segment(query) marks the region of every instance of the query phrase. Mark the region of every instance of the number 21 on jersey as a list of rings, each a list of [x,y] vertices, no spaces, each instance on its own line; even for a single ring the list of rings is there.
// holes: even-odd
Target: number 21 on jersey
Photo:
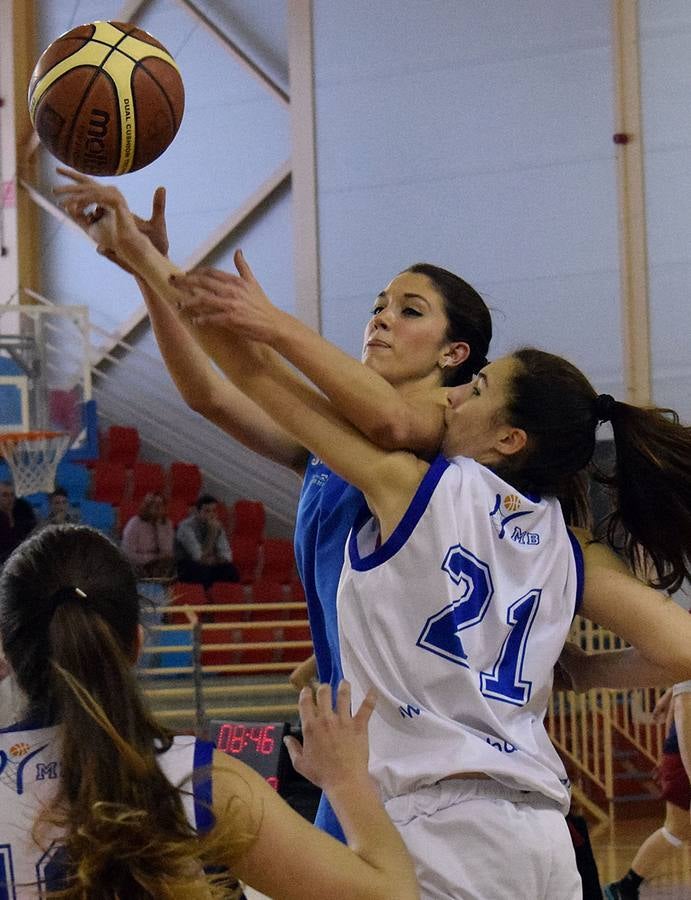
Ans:
[[[458,543],[449,549],[441,568],[461,590],[461,596],[428,619],[417,641],[418,646],[465,668],[472,668],[472,663],[464,648],[462,634],[468,629],[480,627],[494,595],[494,587],[488,565]],[[531,682],[523,679],[522,671],[529,634],[539,606],[541,591],[534,588],[512,603],[507,610],[506,623],[510,628],[491,671],[479,672],[479,689],[484,696],[519,706],[525,705],[530,700]]]

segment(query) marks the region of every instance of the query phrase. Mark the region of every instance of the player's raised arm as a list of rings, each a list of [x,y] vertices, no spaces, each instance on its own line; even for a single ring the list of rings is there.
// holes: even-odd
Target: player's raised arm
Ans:
[[[395,387],[380,375],[347,354],[290,314],[275,307],[268,299],[240,250],[233,255],[238,275],[215,269],[196,270],[181,277],[175,283],[189,294],[182,303],[200,328],[213,327],[265,343],[278,351],[324,392],[346,418],[376,443],[386,449],[409,449],[424,456],[434,455],[438,450],[443,432],[443,399],[439,399],[441,391],[433,384]],[[468,352],[468,345],[455,341],[449,353],[449,364],[464,358]]]
[[[276,900],[392,900],[412,900],[419,897],[413,866],[399,835],[382,806],[376,786],[368,774],[367,724],[374,705],[374,697],[368,696],[359,710],[351,717],[349,686],[343,682],[339,689],[336,710],[332,709],[330,686],[320,685],[315,703],[308,687],[300,693],[300,711],[303,724],[304,746],[289,738],[289,749],[296,769],[326,790],[347,836],[348,848],[317,829],[288,807],[261,777],[220,753],[215,754],[213,808],[222,829],[226,823],[229,833],[238,828],[238,810],[244,818],[249,839],[239,855],[229,854],[228,865],[234,874]]]
[[[246,341],[226,332],[221,335],[207,324],[209,342],[232,345],[233,353],[226,354],[225,371],[232,373],[232,382],[287,433],[321,459],[346,480],[363,490],[375,508],[381,521],[383,533],[392,531],[408,504],[428,466],[408,453],[390,453],[378,447],[343,418],[326,398],[290,371],[278,377],[274,368],[265,364],[270,348],[253,341]],[[100,217],[90,227],[100,245],[106,249],[113,249],[149,286],[156,297],[175,308],[185,302],[187,294],[174,284],[182,273],[139,231],[121,193],[113,188],[103,188],[81,177],[73,176],[76,185],[57,189],[68,212],[76,219],[92,204],[97,203],[101,209]],[[166,323],[172,328],[175,324],[169,316]]]
[[[198,329],[193,329],[176,308],[135,271],[140,246],[146,246],[147,239],[159,253],[161,264],[157,271],[161,278],[176,270],[165,258],[168,248],[165,219],[165,192],[161,188],[155,192],[151,219],[145,220],[131,214],[122,195],[115,188],[98,183],[83,175],[59,167],[58,172],[71,179],[71,183],[58,187],[55,191],[69,215],[97,242],[99,252],[135,276],[148,310],[153,330],[165,364],[180,394],[189,407],[202,415],[251,450],[300,474],[306,462],[306,450],[274,422],[269,416],[230,381],[221,377],[211,364]],[[244,344],[236,348],[235,366],[243,365]],[[91,203],[99,206],[97,213],[84,211]]]

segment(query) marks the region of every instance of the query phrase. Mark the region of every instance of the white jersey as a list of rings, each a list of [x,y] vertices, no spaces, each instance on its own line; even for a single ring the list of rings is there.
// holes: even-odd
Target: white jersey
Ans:
[[[60,726],[0,731],[0,900],[43,897],[46,891],[60,887],[64,871],[64,861],[60,841],[60,833],[53,828],[39,832],[37,844],[32,835],[32,829],[39,811],[53,800],[60,776]],[[170,749],[157,757],[161,769],[171,783],[182,788],[182,801],[189,822],[200,831],[211,825],[210,805],[211,795],[208,768],[212,760],[212,745],[187,736],[175,738]],[[189,779],[198,770],[202,777]]]
[[[339,587],[338,616],[344,675],[352,684],[354,709],[372,686],[379,695],[370,724],[370,770],[381,786],[385,800],[414,791],[457,773],[483,773],[513,789],[538,792],[568,811],[570,786],[563,766],[546,733],[543,722],[552,684],[552,673],[579,603],[582,580],[582,554],[567,528],[557,500],[526,497],[481,464],[462,457],[449,461],[439,457],[431,466],[403,518],[391,536],[378,547],[376,522],[366,514],[356,523],[349,538]]]

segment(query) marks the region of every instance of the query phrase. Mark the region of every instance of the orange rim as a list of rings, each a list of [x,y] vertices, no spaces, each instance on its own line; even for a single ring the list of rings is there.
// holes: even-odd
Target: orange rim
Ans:
[[[52,431],[31,431],[29,432],[8,432],[4,433],[0,432],[0,457],[4,456],[5,445],[13,446],[21,441],[28,441],[55,438],[63,436],[67,434],[66,432]]]
[[[62,436],[67,432],[53,431],[31,431],[29,432],[0,432],[0,443],[5,442],[17,442],[21,440],[36,440],[44,438],[50,438]]]

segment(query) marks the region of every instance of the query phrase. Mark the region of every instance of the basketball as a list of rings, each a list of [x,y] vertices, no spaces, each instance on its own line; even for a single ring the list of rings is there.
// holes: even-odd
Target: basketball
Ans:
[[[31,77],[28,96],[31,121],[42,143],[61,162],[83,173],[96,176],[119,175],[141,169],[161,155],[173,140],[180,126],[184,108],[184,88],[177,65],[164,46],[146,32],[131,24],[115,22],[95,22],[73,28],[53,41],[39,58]]]

